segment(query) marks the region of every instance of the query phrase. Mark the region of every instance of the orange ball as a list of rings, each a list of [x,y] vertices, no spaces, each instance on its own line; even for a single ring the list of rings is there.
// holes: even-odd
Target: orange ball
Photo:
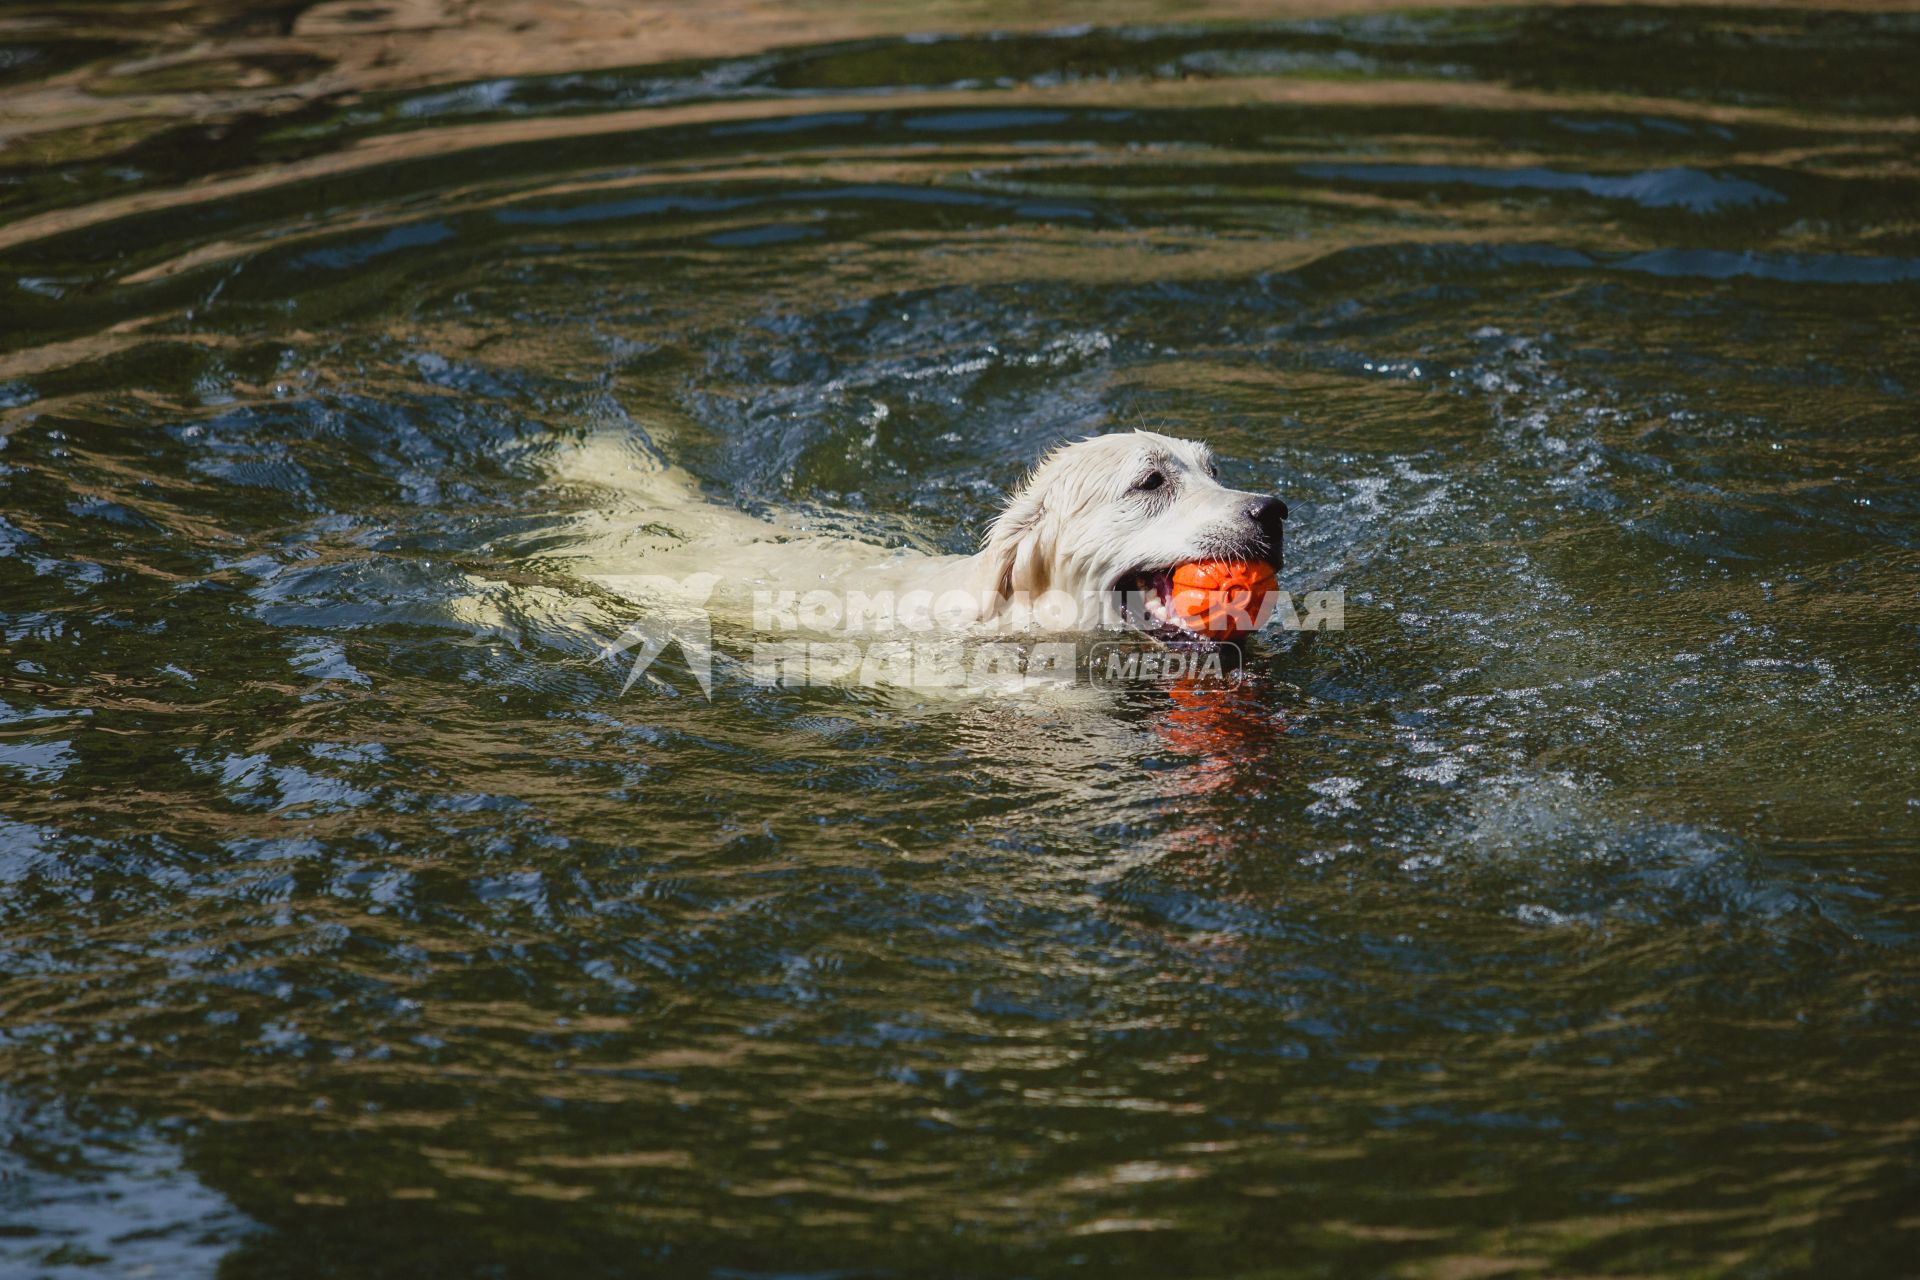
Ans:
[[[1170,604],[1174,613],[1190,628],[1215,640],[1226,640],[1258,628],[1264,621],[1278,587],[1275,569],[1264,561],[1207,560],[1185,563],[1172,572]]]

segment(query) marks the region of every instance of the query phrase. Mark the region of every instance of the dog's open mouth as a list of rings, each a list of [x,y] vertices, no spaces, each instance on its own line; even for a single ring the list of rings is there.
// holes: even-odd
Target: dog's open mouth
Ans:
[[[1175,607],[1173,575],[1177,565],[1132,569],[1115,580],[1109,589],[1119,601],[1119,614],[1125,624],[1164,642],[1209,645],[1219,642],[1195,620],[1191,620]],[[1278,569],[1272,556],[1256,555],[1248,558],[1262,560]]]
[[[1121,615],[1127,624],[1158,638],[1168,640],[1196,640],[1204,638],[1201,633],[1181,619],[1171,605],[1173,566],[1132,571],[1118,578],[1111,588],[1119,597]]]

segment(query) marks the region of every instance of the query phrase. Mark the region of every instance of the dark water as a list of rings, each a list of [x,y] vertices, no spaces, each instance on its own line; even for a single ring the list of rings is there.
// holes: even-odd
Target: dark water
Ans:
[[[0,156],[0,1272],[174,1276],[1899,1275],[1920,1255],[1920,488],[1919,20],[1907,12],[1574,7],[863,39],[711,60],[249,103],[42,133]],[[1290,500],[1288,587],[1345,589],[1345,633],[1263,636],[1243,687],[1197,698],[1139,689],[1072,704],[761,688],[723,659],[711,702],[674,669],[633,688],[553,621],[590,592],[567,568],[603,498],[555,479],[556,459],[590,434],[630,434],[698,473],[712,502],[808,513],[883,543],[962,551],[1045,445],[1136,424],[1211,441],[1230,481]],[[99,95],[176,88],[104,83],[158,34],[79,7],[6,34],[7,88],[90,74]],[[210,61],[204,74],[299,84],[305,64],[286,53]]]

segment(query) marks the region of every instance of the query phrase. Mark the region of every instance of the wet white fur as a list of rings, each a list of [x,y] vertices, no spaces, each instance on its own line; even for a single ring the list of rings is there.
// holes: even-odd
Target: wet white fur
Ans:
[[[704,498],[694,478],[625,439],[609,435],[558,451],[554,479],[566,488],[588,485],[600,493],[587,510],[568,520],[568,535],[556,550],[581,577],[609,580],[638,575],[680,579],[715,574],[707,607],[717,618],[749,616],[754,592],[789,590],[926,592],[949,601],[940,618],[949,626],[989,623],[1017,631],[1031,625],[1030,603],[1050,593],[1065,593],[1081,622],[1119,623],[1107,594],[1124,575],[1195,559],[1245,554],[1257,532],[1246,511],[1260,496],[1220,485],[1206,446],[1151,432],[1135,430],[1079,440],[1051,451],[1007,501],[976,554],[955,556],[882,549],[864,540],[833,533],[796,514],[761,520]],[[1166,482],[1157,490],[1141,491],[1138,483],[1157,470]]]

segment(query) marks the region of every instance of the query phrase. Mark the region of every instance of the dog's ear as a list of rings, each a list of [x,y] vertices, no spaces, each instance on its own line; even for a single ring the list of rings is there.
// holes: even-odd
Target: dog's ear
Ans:
[[[985,606],[983,617],[993,617],[1005,611],[1012,600],[1025,596],[1030,602],[1049,588],[1053,558],[1053,530],[1045,502],[1037,487],[1030,484],[1014,495],[990,527],[980,556],[983,578],[979,586]]]

